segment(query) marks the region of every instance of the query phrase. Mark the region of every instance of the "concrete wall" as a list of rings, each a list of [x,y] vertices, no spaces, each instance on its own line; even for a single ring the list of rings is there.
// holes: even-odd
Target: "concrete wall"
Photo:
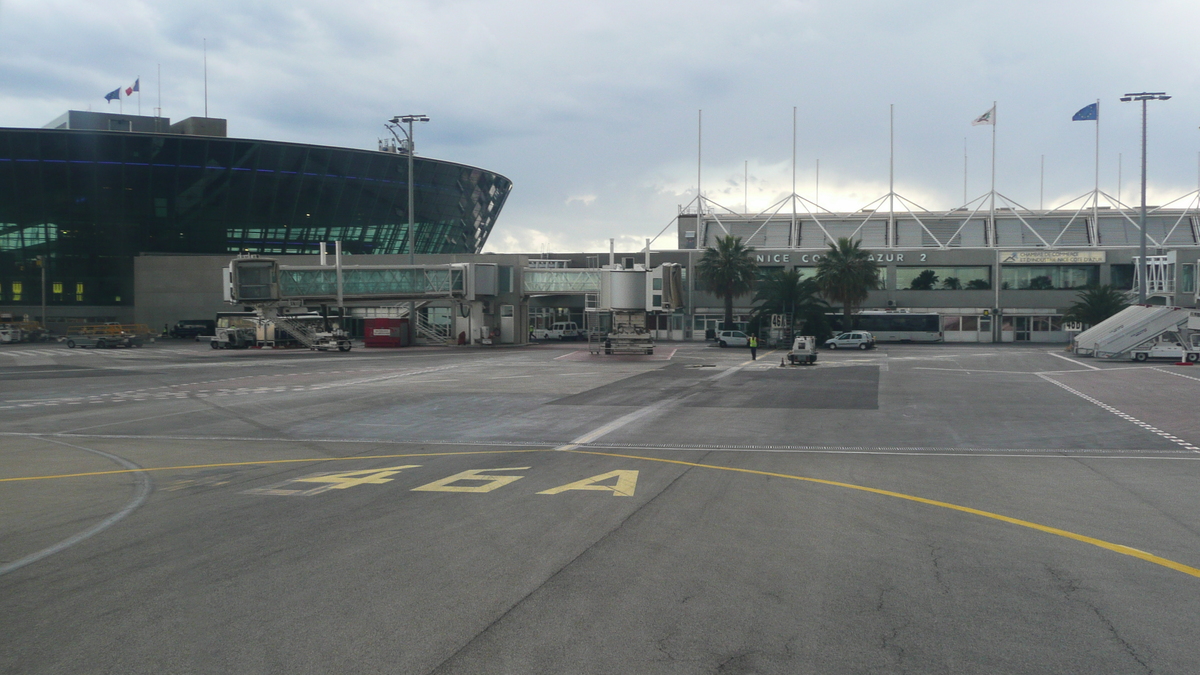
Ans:
[[[235,311],[239,308],[227,304],[223,301],[222,270],[235,255],[200,255],[192,256],[170,255],[143,255],[134,258],[134,272],[135,322],[147,324],[152,330],[160,330],[165,326],[173,326],[177,321],[187,319],[214,319],[216,312]]]

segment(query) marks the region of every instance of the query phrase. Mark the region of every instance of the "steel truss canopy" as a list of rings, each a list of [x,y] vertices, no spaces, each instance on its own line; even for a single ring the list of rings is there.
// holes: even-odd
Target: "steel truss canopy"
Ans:
[[[1102,191],[1087,193],[1051,210],[1030,209],[998,193],[994,218],[990,212],[987,193],[961,207],[947,211],[929,211],[897,195],[895,212],[886,210],[887,195],[854,212],[832,212],[805,201],[806,209],[793,218],[787,197],[761,212],[748,214],[720,208],[705,198],[708,205],[699,215],[685,211],[678,218],[681,248],[706,248],[718,237],[733,234],[754,248],[787,248],[822,249],[842,237],[861,241],[863,246],[876,249],[899,248],[957,249],[962,248],[1125,248],[1138,246],[1140,235],[1139,210]],[[1148,209],[1146,224],[1147,241],[1156,247],[1200,245],[1200,191],[1193,191],[1161,206]]]

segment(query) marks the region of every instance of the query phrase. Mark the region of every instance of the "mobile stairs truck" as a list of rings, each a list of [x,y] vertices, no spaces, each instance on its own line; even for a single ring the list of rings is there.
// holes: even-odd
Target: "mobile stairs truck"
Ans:
[[[1108,359],[1127,358],[1142,362],[1151,358],[1173,358],[1178,361],[1195,363],[1200,362],[1200,311],[1177,307],[1142,305],[1133,305],[1075,337],[1071,350],[1077,355]]]

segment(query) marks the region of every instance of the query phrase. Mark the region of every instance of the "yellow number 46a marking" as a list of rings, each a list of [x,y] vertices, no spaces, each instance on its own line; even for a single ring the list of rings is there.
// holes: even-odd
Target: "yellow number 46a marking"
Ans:
[[[405,465],[399,466],[312,476],[295,479],[295,482],[307,482],[331,484],[328,489],[344,489],[365,484],[381,484],[392,481],[390,477],[405,469],[416,468],[421,465]]]

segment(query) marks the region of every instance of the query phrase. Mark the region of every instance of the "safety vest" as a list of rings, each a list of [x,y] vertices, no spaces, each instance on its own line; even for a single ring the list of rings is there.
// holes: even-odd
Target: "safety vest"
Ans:
[[[749,339],[749,346],[753,348],[755,348],[758,346],[758,342],[756,337],[752,336]]]

